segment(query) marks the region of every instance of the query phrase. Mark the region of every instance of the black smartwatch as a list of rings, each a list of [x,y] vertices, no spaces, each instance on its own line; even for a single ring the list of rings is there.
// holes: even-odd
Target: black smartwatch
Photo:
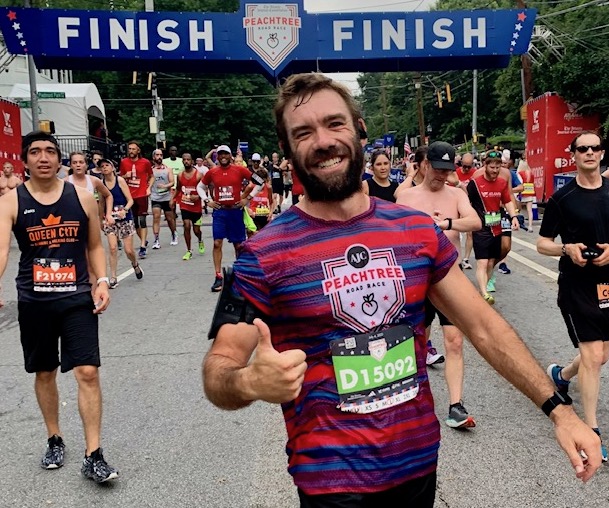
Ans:
[[[572,400],[567,393],[561,392],[554,392],[554,395],[548,399],[542,404],[541,408],[544,413],[549,417],[551,413],[559,404],[568,405],[572,405]]]

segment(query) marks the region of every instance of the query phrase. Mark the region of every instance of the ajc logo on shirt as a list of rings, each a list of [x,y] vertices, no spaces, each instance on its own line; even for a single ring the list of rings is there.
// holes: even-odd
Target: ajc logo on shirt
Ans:
[[[42,226],[34,226],[26,228],[27,233],[32,247],[39,247],[44,246],[52,248],[57,247],[61,244],[77,242],[80,225],[80,221],[68,221],[62,222],[62,216],[55,217],[52,213],[45,219],[42,219]]]
[[[397,264],[393,248],[372,250],[361,244],[355,244],[348,247],[343,256],[322,263],[326,277],[322,282],[324,294],[329,296],[334,317],[356,331],[365,332],[381,325],[392,323],[398,316],[405,303],[404,281],[405,277],[402,267]]]

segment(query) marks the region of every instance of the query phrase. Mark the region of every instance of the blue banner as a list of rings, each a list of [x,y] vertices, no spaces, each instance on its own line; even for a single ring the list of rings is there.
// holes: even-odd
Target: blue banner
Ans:
[[[198,72],[265,72],[271,77],[305,71],[391,71],[463,69],[507,66],[510,56],[524,54],[528,49],[536,14],[535,9],[449,11],[390,13],[309,14],[303,10],[302,0],[291,3],[270,0],[264,3],[243,3],[238,13],[189,13],[38,9],[11,7],[0,9],[0,27],[10,53],[33,55],[38,67],[72,69],[176,70]]]

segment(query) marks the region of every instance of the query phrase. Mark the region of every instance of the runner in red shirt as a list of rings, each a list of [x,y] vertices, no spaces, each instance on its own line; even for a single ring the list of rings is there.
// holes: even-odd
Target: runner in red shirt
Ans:
[[[204,255],[205,249],[200,227],[197,223],[202,218],[202,206],[201,199],[197,192],[197,186],[201,179],[201,175],[194,167],[192,156],[188,153],[182,154],[182,162],[184,166],[184,170],[178,175],[175,195],[171,199],[170,207],[174,208],[175,203],[179,204],[180,211],[182,216],[183,222],[184,239],[187,247],[187,251],[182,260],[190,260],[192,257],[191,240],[191,227],[198,239],[199,253]]]
[[[243,208],[246,203],[246,198],[250,193],[253,186],[248,186],[242,195],[242,188],[243,180],[250,180],[252,176],[251,172],[245,167],[232,164],[232,156],[230,148],[226,145],[220,145],[217,150],[218,165],[210,169],[203,177],[202,183],[207,186],[213,185],[212,198],[207,204],[214,210],[212,227],[214,242],[213,255],[216,277],[211,289],[215,292],[221,291],[223,281],[221,269],[223,239],[227,238],[234,246],[236,255],[241,244],[246,238],[245,228],[243,218]]]
[[[462,157],[460,166],[456,170],[456,175],[459,182],[457,186],[461,189],[467,192],[467,186],[473,177],[476,170],[474,162],[474,156],[470,153],[466,153]],[[462,258],[462,265],[464,269],[473,269],[469,259],[473,246],[473,239],[472,232],[470,231],[464,233],[466,238],[465,243],[465,249]]]
[[[146,257],[147,249],[147,234],[146,219],[148,208],[148,197],[151,193],[151,188],[154,182],[154,177],[151,164],[148,159],[141,157],[141,149],[138,141],[132,141],[128,143],[128,157],[121,160],[119,168],[120,175],[124,177],[129,187],[134,202],[132,208],[136,229],[141,242],[138,256],[141,260]]]
[[[476,278],[482,295],[489,304],[493,305],[496,301],[487,291],[487,284],[491,276],[495,261],[501,258],[501,204],[505,207],[509,214],[513,231],[520,227],[513,203],[508,181],[499,176],[501,165],[501,153],[497,151],[492,151],[487,154],[484,164],[484,172],[470,181],[467,188],[470,201],[477,212],[482,222],[482,229],[473,233],[473,247],[477,262],[476,271]]]

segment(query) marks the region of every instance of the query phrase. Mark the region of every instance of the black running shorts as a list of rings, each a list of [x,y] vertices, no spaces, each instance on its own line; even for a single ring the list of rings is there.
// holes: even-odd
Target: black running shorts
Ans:
[[[609,341],[609,308],[600,308],[603,302],[599,302],[599,298],[596,284],[589,281],[579,281],[575,283],[567,281],[559,282],[558,304],[567,328],[569,336],[574,346],[578,347],[579,342]]]
[[[182,208],[181,212],[182,220],[184,221],[188,220],[192,222],[193,224],[199,220],[200,220],[202,216],[202,212],[194,212],[187,210],[183,210]]]
[[[30,373],[39,372],[51,372],[61,365],[61,372],[68,372],[75,367],[87,365],[100,366],[100,359],[98,333],[98,316],[93,314],[94,306],[90,290],[48,302],[18,302],[18,317],[25,363],[25,370]],[[61,337],[61,359],[59,355],[59,341]]]
[[[474,231],[472,236],[475,259],[494,259],[496,260],[501,258],[501,236],[493,236],[493,235],[489,228],[484,228],[479,231]]]

